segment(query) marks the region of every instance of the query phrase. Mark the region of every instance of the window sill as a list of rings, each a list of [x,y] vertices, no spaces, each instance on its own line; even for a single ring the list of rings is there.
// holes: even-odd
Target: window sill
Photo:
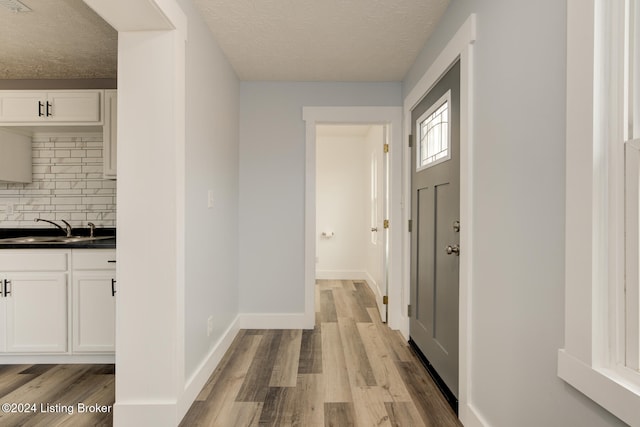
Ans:
[[[640,426],[640,389],[637,385],[632,383],[615,371],[608,369],[596,369],[561,349],[558,353],[558,376],[617,417],[631,426]]]

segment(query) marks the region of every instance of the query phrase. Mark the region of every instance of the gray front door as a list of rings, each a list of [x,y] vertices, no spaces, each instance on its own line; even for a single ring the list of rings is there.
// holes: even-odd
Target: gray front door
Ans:
[[[457,401],[458,391],[458,346],[459,276],[459,251],[465,249],[459,247],[459,222],[460,198],[460,151],[459,147],[460,85],[460,67],[458,61],[439,81],[412,111],[413,135],[412,166],[411,300],[410,337]]]

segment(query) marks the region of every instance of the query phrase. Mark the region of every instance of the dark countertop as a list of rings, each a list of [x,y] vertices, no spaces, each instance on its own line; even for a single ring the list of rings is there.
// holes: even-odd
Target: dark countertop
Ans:
[[[0,249],[85,249],[116,249],[116,228],[96,228],[94,235],[97,237],[105,237],[110,236],[110,238],[86,241],[67,243],[50,242],[30,243],[2,243],[0,240]],[[6,238],[44,236],[63,236],[64,234],[59,230],[55,228],[0,228],[0,239]],[[75,228],[71,231],[73,236],[89,236],[90,232],[88,228]]]

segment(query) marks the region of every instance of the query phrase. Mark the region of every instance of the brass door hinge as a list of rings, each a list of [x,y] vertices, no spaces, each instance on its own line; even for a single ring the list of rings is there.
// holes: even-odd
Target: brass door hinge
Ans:
[[[383,227],[384,229],[388,229],[389,227],[389,220],[387,219],[386,218],[383,222]]]
[[[389,151],[389,144],[385,143],[383,146],[383,151],[384,153],[388,153]]]
[[[411,232],[412,232],[412,221],[410,218],[408,221],[408,231]]]
[[[410,148],[413,147],[413,135],[408,135],[408,144]]]
[[[388,305],[388,296],[384,295],[386,296],[383,296],[383,303],[384,305]]]
[[[409,305],[407,307],[407,316],[410,317],[412,316],[412,307],[413,306]]]

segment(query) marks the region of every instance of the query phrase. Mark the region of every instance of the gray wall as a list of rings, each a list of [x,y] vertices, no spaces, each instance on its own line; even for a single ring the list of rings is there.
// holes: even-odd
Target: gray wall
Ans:
[[[481,415],[494,427],[585,426],[618,426],[623,424],[556,376],[557,350],[564,345],[564,228],[566,16],[566,1],[492,0],[488,1],[452,0],[438,28],[420,54],[402,84],[405,97],[455,32],[471,13],[477,13],[478,37],[475,44],[474,141],[473,167],[474,251],[472,318],[472,400]]]
[[[194,372],[223,333],[230,325],[238,314],[238,284],[237,280],[238,262],[238,177],[239,81],[199,14],[193,7],[191,1],[178,1],[189,19],[186,58],[186,227],[185,353],[185,371],[187,379]],[[214,331],[207,337],[207,318],[213,316]],[[209,209],[207,205],[208,190],[213,190],[214,207]]]
[[[305,157],[305,124],[302,118],[302,106],[401,106],[401,83],[290,83],[242,82],[240,92],[240,217],[239,248],[241,256],[239,273],[240,293],[240,311],[244,313],[304,313],[304,203]]]

